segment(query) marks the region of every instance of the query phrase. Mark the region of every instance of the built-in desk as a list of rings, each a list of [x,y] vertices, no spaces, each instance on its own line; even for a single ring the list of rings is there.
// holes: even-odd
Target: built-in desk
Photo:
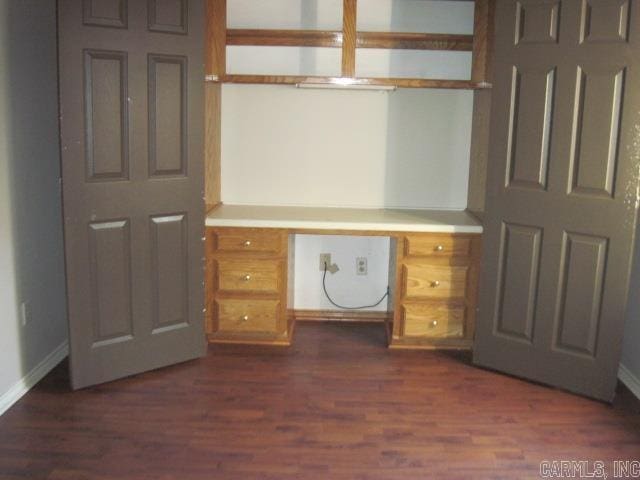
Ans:
[[[482,227],[476,218],[466,211],[439,210],[378,209],[299,207],[223,205],[212,210],[206,217],[206,226],[213,227],[282,228],[292,230],[333,230],[400,232],[455,233],[482,233]]]
[[[207,334],[211,342],[256,343],[287,345],[291,343],[296,315],[291,309],[293,304],[293,274],[295,234],[388,236],[391,240],[389,271],[389,319],[387,327],[390,348],[469,348],[472,342],[476,311],[478,274],[482,227],[475,217],[464,211],[331,208],[220,205],[206,216],[207,296]]]

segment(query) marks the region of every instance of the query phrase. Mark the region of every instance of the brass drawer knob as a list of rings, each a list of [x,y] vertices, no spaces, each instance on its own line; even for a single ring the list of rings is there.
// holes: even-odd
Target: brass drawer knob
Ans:
[[[434,288],[438,288],[436,287],[440,286],[440,281],[436,280],[431,282],[431,287]]]
[[[437,320],[433,320],[431,323],[432,328],[433,327],[436,327],[438,325],[438,321]]]
[[[247,321],[249,320],[249,316],[248,315],[244,315],[241,319],[243,321]]]
[[[246,240],[244,243],[244,246],[247,247],[251,246],[252,242],[250,240]]]
[[[243,279],[244,281],[248,281],[251,280],[251,275],[247,274],[245,275],[244,275]]]
[[[441,252],[445,250],[444,249],[443,245],[438,245],[435,247],[435,251]]]

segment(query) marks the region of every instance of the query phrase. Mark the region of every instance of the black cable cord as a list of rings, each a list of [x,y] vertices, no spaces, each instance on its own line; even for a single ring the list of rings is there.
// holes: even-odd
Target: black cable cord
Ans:
[[[327,290],[326,285],[327,264],[325,261],[324,266],[324,270],[323,275],[322,282],[324,293],[327,298],[331,304],[338,308],[342,309],[351,310],[357,310],[369,308],[373,308],[379,305],[389,294],[389,287],[387,286],[386,293],[382,296],[378,302],[372,305],[368,305],[355,307],[349,307],[340,305],[333,301]]]

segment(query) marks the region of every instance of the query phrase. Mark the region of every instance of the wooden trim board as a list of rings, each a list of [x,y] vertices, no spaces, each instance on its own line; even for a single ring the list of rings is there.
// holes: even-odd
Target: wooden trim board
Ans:
[[[204,169],[205,177],[204,181],[205,189],[205,203],[206,211],[209,212],[213,207],[221,202],[221,129],[220,125],[221,121],[221,86],[219,83],[205,82],[205,160]]]
[[[473,51],[473,35],[440,34],[422,33],[380,32],[358,32],[356,36],[356,48],[394,49],[427,50]]]
[[[206,37],[207,39],[205,55],[205,75],[209,77],[221,78],[225,73],[226,69],[226,21],[227,5],[226,0],[207,0],[206,19]]]
[[[343,23],[342,64],[342,77],[346,77],[351,78],[356,76],[356,36],[357,4],[357,0],[343,0]]]
[[[339,31],[313,30],[242,29],[227,29],[226,34],[226,44],[233,46],[286,46],[309,47],[342,48],[343,44],[343,32]],[[356,32],[356,48],[394,49],[427,50],[473,51],[473,35],[392,32]]]
[[[227,29],[226,38],[227,45],[236,46],[287,46],[310,47],[332,47],[341,48],[343,43],[343,35],[341,31],[299,30],[280,30],[258,29]]]
[[[366,322],[379,323],[390,322],[393,318],[393,312],[377,311],[353,311],[331,310],[289,309],[288,316],[296,321],[331,322]]]
[[[491,84],[492,56],[494,32],[495,0],[475,0],[474,24],[472,68],[471,80],[480,83]]]
[[[286,84],[290,85],[303,84],[312,84],[347,86],[386,86],[402,88],[428,88],[451,89],[464,89],[469,90],[491,88],[491,85],[467,80],[430,79],[414,78],[360,78],[338,77],[308,76],[280,75],[226,74],[220,80],[225,83],[252,84]]]

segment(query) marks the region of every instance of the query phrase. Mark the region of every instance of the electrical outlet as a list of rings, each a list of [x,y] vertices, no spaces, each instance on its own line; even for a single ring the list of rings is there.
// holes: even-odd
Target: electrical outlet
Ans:
[[[26,326],[29,320],[30,313],[29,310],[29,306],[27,302],[22,302],[20,306],[20,316],[21,326],[24,327]]]
[[[366,257],[357,257],[356,260],[356,271],[357,275],[367,275],[368,272],[367,259]]]
[[[319,267],[320,271],[324,271],[325,269],[325,264],[328,271],[331,265],[331,254],[329,253],[321,253],[320,256],[319,263]]]

